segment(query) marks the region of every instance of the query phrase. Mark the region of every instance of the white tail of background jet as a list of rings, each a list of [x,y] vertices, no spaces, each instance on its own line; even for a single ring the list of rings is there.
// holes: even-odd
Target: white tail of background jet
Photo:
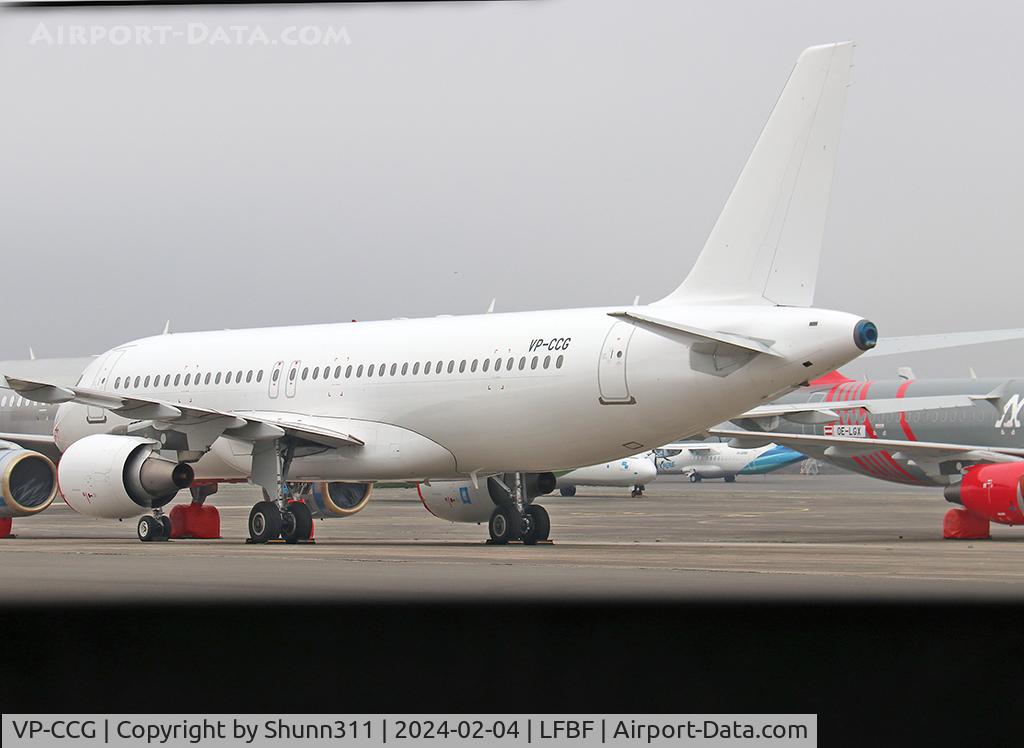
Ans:
[[[694,267],[682,284],[658,303],[729,303],[810,306],[813,297],[853,52],[852,41],[808,48],[802,53]]]

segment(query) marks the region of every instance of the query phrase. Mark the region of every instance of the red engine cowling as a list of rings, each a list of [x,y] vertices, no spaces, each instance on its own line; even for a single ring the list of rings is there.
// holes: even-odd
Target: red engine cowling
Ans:
[[[943,492],[948,501],[961,504],[964,508],[995,522],[1007,525],[1017,525],[1024,524],[1024,463],[1015,462],[973,466],[967,469],[960,483],[949,486]]]

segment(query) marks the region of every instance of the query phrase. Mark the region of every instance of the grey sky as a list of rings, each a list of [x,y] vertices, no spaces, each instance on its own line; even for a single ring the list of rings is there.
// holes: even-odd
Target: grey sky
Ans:
[[[1023,6],[1014,3],[533,0],[526,2],[359,6],[0,10],[0,238],[6,323],[0,358],[23,357],[29,344],[50,357],[98,352],[124,340],[161,331],[166,318],[179,330],[481,312],[496,295],[498,311],[652,301],[676,287],[693,263],[798,53],[808,45],[851,38],[858,42],[816,303],[872,317],[885,335],[1024,325],[1019,305],[1024,157]],[[259,25],[273,35],[292,23],[345,26],[351,44],[325,47],[232,46],[54,46],[28,43],[41,21],[51,29],[73,23]],[[1024,374],[1023,343],[873,362],[869,373],[880,377],[909,362],[921,376],[962,375],[972,363],[981,375]]]

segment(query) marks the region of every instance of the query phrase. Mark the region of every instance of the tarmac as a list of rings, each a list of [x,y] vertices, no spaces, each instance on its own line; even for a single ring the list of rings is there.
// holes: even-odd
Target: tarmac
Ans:
[[[6,603],[272,602],[437,601],[511,600],[627,602],[631,601],[1024,600],[1024,528],[993,526],[992,541],[942,541],[941,520],[949,507],[938,490],[904,487],[850,474],[809,476],[777,474],[695,484],[664,478],[649,485],[643,498],[630,499],[628,489],[580,488],[576,497],[541,497],[552,519],[551,545],[486,545],[487,526],[451,524],[429,515],[411,489],[379,489],[365,510],[352,518],[317,521],[315,545],[246,545],[246,516],[259,494],[249,486],[226,486],[210,500],[221,510],[223,539],[142,543],[136,539],[136,520],[114,521],[81,517],[59,502],[37,517],[14,520],[15,537],[0,541]]]

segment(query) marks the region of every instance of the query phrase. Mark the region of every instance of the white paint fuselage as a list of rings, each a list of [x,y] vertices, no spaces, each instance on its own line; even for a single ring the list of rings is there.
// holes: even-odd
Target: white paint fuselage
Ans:
[[[627,457],[597,465],[581,467],[557,477],[556,488],[573,486],[624,487],[645,486],[657,477],[657,472],[652,458],[646,455]]]
[[[760,354],[724,377],[691,368],[691,349],[698,339],[682,333],[659,331],[608,317],[617,307],[174,334],[141,339],[115,348],[94,360],[82,375],[81,387],[248,414],[282,415],[353,435],[366,444],[296,458],[291,475],[294,479],[341,480],[441,479],[496,472],[562,470],[624,457],[667,442],[682,433],[697,432],[848,362],[860,353],[852,338],[858,316],[824,310],[765,306],[653,306],[628,309],[686,325],[769,341],[777,356]],[[88,434],[109,432],[130,422],[98,408],[69,403],[60,406],[53,431],[61,449]],[[197,478],[227,480],[249,477],[251,445],[222,436],[196,467]],[[231,371],[233,382],[216,384],[215,377]]]

